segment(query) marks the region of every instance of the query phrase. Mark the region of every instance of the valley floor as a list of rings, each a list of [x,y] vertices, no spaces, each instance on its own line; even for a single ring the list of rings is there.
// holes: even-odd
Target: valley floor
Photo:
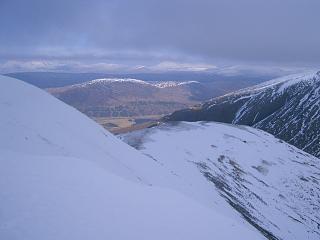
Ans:
[[[165,115],[145,115],[147,116],[143,116],[121,117],[93,117],[94,122],[95,121],[101,125],[106,129],[111,132],[115,134],[124,133],[149,127],[157,124],[157,122]]]

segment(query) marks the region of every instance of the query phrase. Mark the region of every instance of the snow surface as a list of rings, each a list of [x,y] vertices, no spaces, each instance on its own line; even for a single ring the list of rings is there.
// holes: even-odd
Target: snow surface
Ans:
[[[193,179],[185,179],[183,173],[176,174],[169,166],[165,166],[124,143],[82,114],[41,90],[15,79],[0,76],[0,112],[0,239],[12,240],[17,239],[31,240],[56,239],[177,239],[234,239],[236,235],[243,239],[264,239],[264,237],[227,204],[220,195],[209,183],[202,181],[200,185]],[[196,190],[194,186],[203,186]]]
[[[245,88],[231,93],[229,93],[221,97],[227,96],[238,95],[249,94],[249,93],[253,94],[261,92],[266,90],[267,89],[278,87],[277,92],[278,94],[282,93],[288,88],[293,85],[300,83],[312,84],[315,81],[319,81],[320,79],[320,71],[309,71],[304,73],[294,74],[290,75],[273,79],[254,86],[252,87]]]
[[[141,130],[120,136],[123,140],[140,150],[144,154],[150,156],[160,165],[169,170],[185,181],[191,183],[191,191],[195,195],[216,203],[222,212],[227,212],[225,207],[215,196],[209,194],[212,189],[217,190],[226,201],[249,222],[265,233],[271,239],[286,239],[290,240],[313,239],[320,239],[320,164],[318,159],[260,130],[242,126],[229,125],[220,123],[185,123],[167,123],[156,128]]]
[[[188,81],[184,82],[170,81],[160,81],[162,82],[158,82],[154,84],[153,85],[157,87],[162,88],[174,87],[183,85],[194,84],[200,84],[200,82],[196,81]]]
[[[169,88],[184,85],[192,84],[196,83],[199,84],[199,82],[195,81],[187,81],[183,82],[175,81],[165,81],[147,82],[142,80],[127,78],[104,78],[102,79],[97,79],[89,81],[84,83],[72,85],[72,86],[76,86],[85,87],[91,85],[111,84],[114,83],[129,83],[145,85],[152,86],[158,88]]]

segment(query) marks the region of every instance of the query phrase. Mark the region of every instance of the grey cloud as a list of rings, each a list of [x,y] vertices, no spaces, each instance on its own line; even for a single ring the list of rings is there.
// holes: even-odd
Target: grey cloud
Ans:
[[[99,0],[57,0],[53,1],[45,0],[0,0],[0,58],[4,60],[35,59],[40,60],[53,58],[67,60],[75,59],[95,62],[105,62],[111,64],[142,64],[150,62],[173,61],[194,62],[198,61],[209,64],[214,64],[218,61],[226,61],[262,63],[316,65],[320,63],[320,30],[318,32],[320,1],[316,0],[303,1],[299,0],[155,0],[111,0],[107,1]]]

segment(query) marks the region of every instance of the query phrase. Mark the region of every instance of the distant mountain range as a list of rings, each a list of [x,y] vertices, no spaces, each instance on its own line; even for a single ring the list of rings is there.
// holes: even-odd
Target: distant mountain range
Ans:
[[[139,125],[139,128],[151,125],[155,122],[162,116],[184,108],[188,107],[217,96],[261,82],[267,79],[268,75],[251,74],[241,75],[229,75],[210,72],[173,71],[171,72],[147,73],[125,73],[121,74],[101,73],[74,73],[52,72],[20,72],[7,74],[7,76],[13,77],[47,90],[55,96],[86,114],[108,129],[114,132],[131,130],[131,126]],[[139,79],[140,81],[94,81],[98,79],[120,80],[123,79]],[[140,84],[143,80],[144,84]],[[143,126],[140,126],[143,121]]]
[[[202,84],[196,81],[180,82],[150,82],[134,79],[98,79],[87,82],[59,88],[51,88],[46,90],[50,93],[66,103],[75,107],[82,112],[91,117],[125,117],[151,115],[167,114],[174,111],[197,103],[203,100],[210,98],[212,92]]]
[[[155,117],[185,108],[217,96],[261,82],[269,78],[267,75],[228,75],[206,72],[181,72],[173,71],[175,72],[153,73],[129,73],[121,74],[99,73],[73,73],[39,72],[20,72],[7,74],[7,76],[13,77],[47,90],[55,96],[75,107],[89,116],[94,118],[127,117],[143,117],[151,115]],[[144,84],[138,81],[133,82],[121,81],[94,81],[97,79],[138,79],[144,82]],[[186,82],[191,84],[183,85],[178,84]]]
[[[241,82],[235,83],[227,82],[223,85],[218,82],[202,81],[149,81],[127,78],[101,78],[77,84],[54,88],[47,88],[46,90],[64,102],[76,108],[90,117],[100,118],[111,117],[125,117],[155,115],[164,115],[194,105],[211,98],[239,88],[239,86],[247,85],[250,81],[245,83]]]
[[[208,84],[214,84],[214,88],[221,90],[223,93],[249,86],[268,80],[275,75],[265,74],[261,75],[255,74],[248,74],[250,73],[242,74],[230,75],[206,72],[178,71],[171,71],[173,72],[153,73],[125,73],[121,74],[101,73],[75,73],[53,72],[19,72],[6,74],[7,76],[15,78],[44,89],[45,88],[49,88],[62,87],[70,85],[82,83],[96,79],[107,78],[114,78],[121,79],[125,78],[138,79],[149,82],[158,81],[176,81],[180,82],[187,81],[196,81]]]
[[[320,158],[320,71],[307,73],[292,75],[285,77],[276,79],[245,89],[234,92],[211,100],[198,107],[191,108],[175,112],[169,116],[165,117],[165,121],[215,121],[252,126],[264,130],[289,143]]]

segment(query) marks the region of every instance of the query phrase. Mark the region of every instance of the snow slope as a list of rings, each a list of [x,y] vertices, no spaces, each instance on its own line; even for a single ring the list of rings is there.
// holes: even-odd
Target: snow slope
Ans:
[[[289,87],[299,83],[310,84],[317,80],[319,74],[318,71],[311,71],[309,72],[299,73],[273,79],[251,87],[249,87],[226,95],[231,95],[247,93],[249,92],[254,93],[259,92],[266,89],[275,88],[278,90],[277,93],[280,93],[285,90]],[[277,88],[280,84],[282,88]]]
[[[205,192],[209,193],[211,189],[218,191],[223,199],[269,239],[286,239],[290,240],[313,239],[320,239],[320,164],[318,159],[260,130],[242,126],[229,125],[220,123],[207,123],[203,122],[191,123],[181,123],[175,122],[161,125],[156,128],[147,129],[123,135],[122,139],[139,150],[146,155],[151,157],[160,165],[170,170],[186,182],[191,182],[195,195],[201,195]],[[216,202],[222,211],[226,211],[221,202]],[[218,201],[211,196],[207,196],[213,202]]]
[[[194,189],[191,178],[186,182],[174,173],[151,158],[142,154],[119,140],[82,114],[39,89],[14,79],[0,76],[0,108],[1,112],[0,129],[0,239],[12,240],[17,239],[31,240],[56,239],[202,239],[234,239],[234,235],[246,239],[263,239],[264,237],[238,214],[230,208],[213,188]]]
[[[198,109],[191,109],[175,112],[166,119],[173,121],[217,121],[221,122],[252,126],[264,130],[293,145],[319,158],[320,155],[320,70],[306,73],[297,74],[275,79],[267,82],[213,99],[205,103]]]

